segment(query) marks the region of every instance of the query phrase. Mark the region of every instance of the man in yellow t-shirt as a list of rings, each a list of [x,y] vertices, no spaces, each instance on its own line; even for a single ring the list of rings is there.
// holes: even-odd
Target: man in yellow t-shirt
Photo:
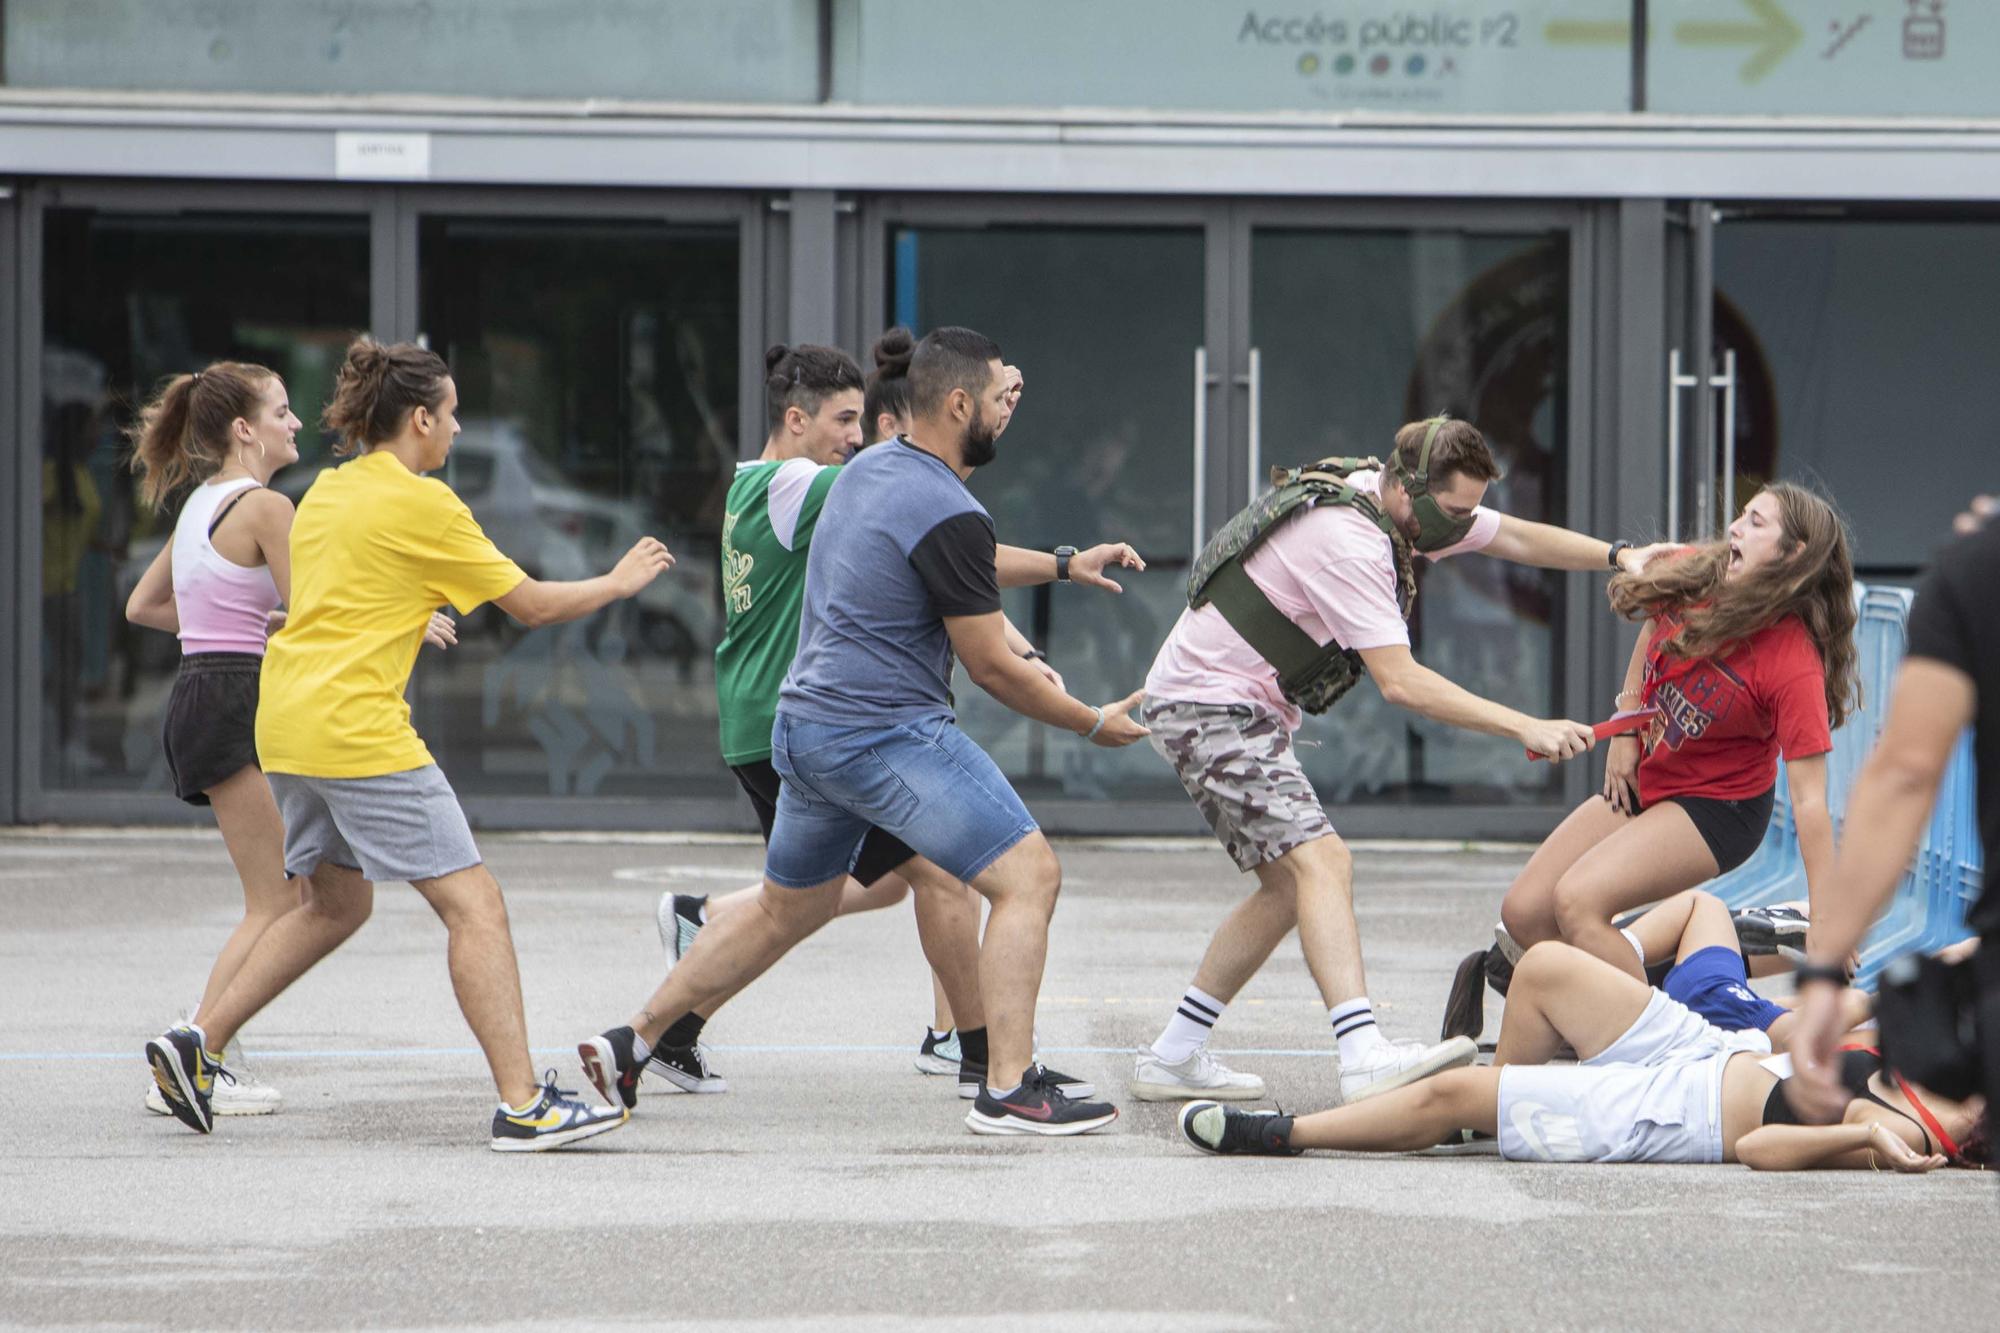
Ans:
[[[644,537],[606,576],[554,584],[529,578],[485,537],[466,505],[442,482],[423,475],[443,466],[457,429],[457,390],[442,359],[413,343],[384,347],[364,337],[351,347],[323,419],[358,458],[320,476],[301,502],[291,531],[292,602],[287,623],[270,641],[262,669],[257,748],[285,824],[284,867],[303,883],[300,905],[267,927],[201,1025],[181,1024],[147,1044],[147,1059],[175,1117],[202,1133],[210,1130],[214,1055],[249,1018],[355,931],[370,913],[375,881],[406,880],[432,905],[448,928],[451,975],[460,1007],[486,1055],[501,1102],[493,1117],[491,1148],[533,1152],[618,1128],[628,1116],[623,1107],[589,1106],[557,1092],[553,1072],[538,1085],[527,1050],[517,965],[499,885],[486,869],[454,792],[413,727],[404,693],[425,629],[441,603],[466,614],[490,600],[527,627],[572,621],[637,593],[674,562],[663,543]]]

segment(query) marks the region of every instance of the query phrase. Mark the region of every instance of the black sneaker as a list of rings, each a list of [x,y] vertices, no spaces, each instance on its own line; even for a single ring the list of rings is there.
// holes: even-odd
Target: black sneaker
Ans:
[[[1775,904],[1736,911],[1732,915],[1741,951],[1746,957],[1780,955],[1796,963],[1804,962],[1806,937],[1810,926],[1809,915],[1794,904]]]
[[[1108,1103],[1078,1100],[1066,1095],[1055,1081],[1058,1077],[1038,1066],[1029,1066],[1019,1087],[1005,1098],[995,1098],[982,1084],[965,1122],[974,1134],[1065,1136],[1092,1132],[1109,1124],[1119,1116],[1116,1107]]]
[[[656,908],[656,923],[667,958],[667,969],[669,973],[685,954],[704,924],[702,915],[707,901],[707,895],[682,895],[670,891],[663,894]]]
[[[577,1049],[585,1073],[605,1101],[629,1110],[636,1107],[638,1079],[644,1063],[636,1054],[638,1040],[636,1032],[628,1025],[608,1030],[579,1044]]]
[[[1034,1064],[1031,1068],[1040,1068],[1053,1086],[1065,1096],[1073,1100],[1089,1099],[1097,1095],[1095,1084]],[[961,1058],[958,1073],[958,1094],[961,1099],[972,1100],[981,1095],[988,1067],[983,1063],[977,1063]]]
[[[1476,1039],[1482,1033],[1484,1018],[1484,993],[1486,985],[1489,948],[1476,951],[1465,957],[1457,967],[1448,995],[1440,1035],[1442,1041],[1461,1036]]]
[[[699,1046],[673,1047],[662,1044],[653,1048],[645,1067],[646,1071],[687,1093],[700,1094],[718,1094],[728,1092],[728,1082],[707,1065],[704,1052]]]
[[[575,1099],[574,1093],[556,1087],[556,1070],[547,1070],[540,1096],[529,1110],[518,1114],[503,1107],[496,1110],[492,1124],[491,1149],[504,1152],[533,1152],[558,1148],[618,1128],[629,1120],[629,1110],[619,1106],[590,1106]]]
[[[1273,1111],[1241,1109],[1206,1100],[1192,1102],[1184,1107],[1179,1117],[1180,1130],[1191,1145],[1204,1152],[1217,1155],[1236,1155],[1298,1156],[1304,1150],[1290,1146],[1294,1117]]]
[[[219,1064],[204,1049],[204,1037],[192,1024],[180,1023],[146,1044],[145,1054],[157,1085],[170,1112],[184,1124],[200,1133],[210,1133],[213,1125],[212,1098],[215,1074]]]

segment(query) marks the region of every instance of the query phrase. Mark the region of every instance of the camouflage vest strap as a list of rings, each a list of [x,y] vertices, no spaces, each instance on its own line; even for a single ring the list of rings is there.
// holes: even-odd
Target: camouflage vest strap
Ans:
[[[1243,568],[1243,559],[1286,519],[1315,504],[1338,504],[1359,510],[1390,538],[1398,579],[1398,607],[1407,620],[1415,597],[1414,563],[1409,543],[1383,513],[1374,496],[1354,489],[1345,478],[1354,471],[1380,468],[1375,459],[1325,459],[1303,468],[1272,469],[1273,487],[1225,524],[1197,557],[1189,578],[1188,597],[1190,607],[1213,604],[1235,631],[1277,671],[1281,692],[1304,711],[1324,713],[1366,673],[1359,654],[1333,643],[1322,646],[1270,602]]]

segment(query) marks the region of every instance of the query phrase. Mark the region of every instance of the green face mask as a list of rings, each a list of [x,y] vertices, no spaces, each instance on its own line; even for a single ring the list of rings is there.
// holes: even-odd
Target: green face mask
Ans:
[[[1440,416],[1430,420],[1414,471],[1404,465],[1399,452],[1392,451],[1393,471],[1411,501],[1413,517],[1420,531],[1411,544],[1419,552],[1435,552],[1460,542],[1468,535],[1474,523],[1473,516],[1456,517],[1446,511],[1430,493],[1429,456],[1435,436],[1449,418]]]

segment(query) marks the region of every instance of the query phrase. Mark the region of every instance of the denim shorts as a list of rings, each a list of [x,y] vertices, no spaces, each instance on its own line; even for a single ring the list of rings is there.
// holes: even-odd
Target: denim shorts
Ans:
[[[853,726],[813,722],[791,717],[781,707],[774,724],[772,763],[783,781],[767,855],[766,877],[782,887],[808,888],[848,874],[870,826],[895,837],[954,876],[969,882],[1038,827],[991,757],[946,717],[886,726]]]
[[[378,776],[338,779],[275,773],[266,774],[285,825],[284,861],[287,876],[306,876],[322,863],[357,869],[369,882],[423,882],[480,864],[482,860],[456,796],[438,766],[431,764],[416,769]]]

